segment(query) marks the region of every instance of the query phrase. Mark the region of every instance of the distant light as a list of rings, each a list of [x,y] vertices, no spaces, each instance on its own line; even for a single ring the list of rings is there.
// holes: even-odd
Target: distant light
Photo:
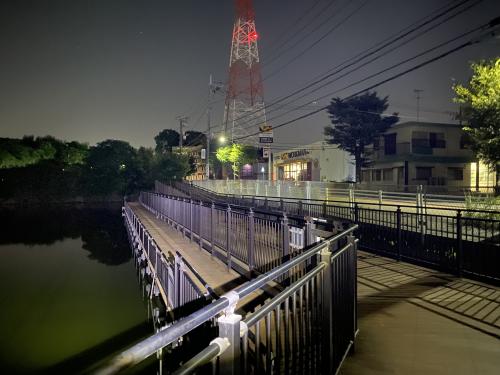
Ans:
[[[221,143],[225,143],[226,141],[226,139],[224,135],[221,135],[219,138],[219,142]]]
[[[261,167],[261,172],[264,173],[265,171],[265,167]]]

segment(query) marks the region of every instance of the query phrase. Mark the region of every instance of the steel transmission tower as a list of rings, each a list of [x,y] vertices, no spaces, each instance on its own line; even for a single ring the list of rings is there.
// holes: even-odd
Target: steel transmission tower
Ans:
[[[258,36],[255,25],[253,4],[252,0],[236,0],[236,17],[233,30],[231,52],[229,66],[229,78],[224,117],[224,129],[226,134],[233,141],[258,131],[258,126],[266,123],[262,78],[261,75],[257,42]],[[256,144],[257,136],[245,138],[242,142],[249,144]]]

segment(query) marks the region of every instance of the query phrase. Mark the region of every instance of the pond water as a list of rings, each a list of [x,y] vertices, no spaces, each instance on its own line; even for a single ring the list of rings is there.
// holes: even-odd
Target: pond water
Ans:
[[[153,325],[148,319],[148,307],[144,300],[127,240],[119,206],[78,206],[0,209],[0,333],[0,367],[3,373],[77,373],[98,361],[153,333]]]

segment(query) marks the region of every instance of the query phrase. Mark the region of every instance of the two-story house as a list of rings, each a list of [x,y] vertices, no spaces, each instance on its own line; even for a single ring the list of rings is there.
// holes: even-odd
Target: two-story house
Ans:
[[[476,163],[473,153],[467,146],[466,138],[459,124],[413,122],[406,122],[394,125],[368,149],[368,155],[371,162],[368,168],[363,168],[363,182],[378,185],[402,186],[407,185],[436,185],[454,187],[475,187],[480,163]]]

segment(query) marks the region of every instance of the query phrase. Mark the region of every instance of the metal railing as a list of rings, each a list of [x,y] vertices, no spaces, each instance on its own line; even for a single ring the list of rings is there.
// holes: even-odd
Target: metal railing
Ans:
[[[228,268],[232,268],[241,273],[252,271],[265,272],[280,264],[284,258],[297,255],[303,247],[312,242],[307,242],[308,235],[307,231],[308,223],[303,220],[289,220],[286,214],[255,210],[240,206],[214,203],[210,201],[194,200],[148,192],[141,192],[139,200],[142,205],[159,218],[168,222],[192,240],[198,243],[200,249],[205,249],[225,262]]]
[[[198,335],[197,341],[206,340],[207,347],[178,369],[178,373],[188,373],[210,361],[214,373],[228,374],[245,373],[278,373],[286,371],[294,373],[335,373],[354,341],[357,330],[356,315],[356,241],[352,235],[355,226],[318,244],[267,272],[241,285],[210,304],[126,350],[97,372],[101,374],[111,374],[135,365],[148,357],[173,344],[178,344],[184,350],[189,350],[190,341],[183,338],[217,318],[217,329],[212,336]],[[244,316],[235,313],[242,299],[259,290],[268,284],[291,272],[301,266],[306,272],[278,294]],[[163,350],[165,364],[176,359],[168,356],[168,351]]]
[[[218,195],[196,187],[183,184],[187,192],[190,188],[192,196],[209,197],[214,200],[271,211],[286,212],[289,217],[309,215],[318,218],[343,222],[351,222],[359,225],[357,236],[363,249],[398,259],[473,278],[495,283],[500,283],[500,239],[500,220],[492,218],[497,211],[484,211],[453,209],[442,209],[437,212],[431,209],[423,210],[415,206],[391,204],[380,205],[375,203],[352,204],[342,201],[303,200],[287,198],[232,195]]]
[[[126,202],[123,207],[123,214],[130,243],[135,255],[136,261],[143,263],[147,274],[151,276],[151,281],[150,298],[154,295],[161,295],[166,307],[171,310],[181,307],[188,303],[205,297],[209,294],[213,295],[213,291],[209,288],[199,274],[182,257],[179,253],[169,256],[162,252],[153,238],[137,216]]]
[[[365,184],[342,183],[311,181],[289,181],[241,180],[203,180],[201,181],[192,181],[192,184],[218,194],[241,195],[300,199],[305,200],[311,199],[329,201],[347,201],[353,203],[404,204],[423,204],[423,207],[439,207],[464,208],[466,194],[476,194],[491,195],[495,193],[494,187],[483,187],[476,189],[476,187],[462,187],[454,186],[440,187],[425,185],[409,185],[405,186]]]

